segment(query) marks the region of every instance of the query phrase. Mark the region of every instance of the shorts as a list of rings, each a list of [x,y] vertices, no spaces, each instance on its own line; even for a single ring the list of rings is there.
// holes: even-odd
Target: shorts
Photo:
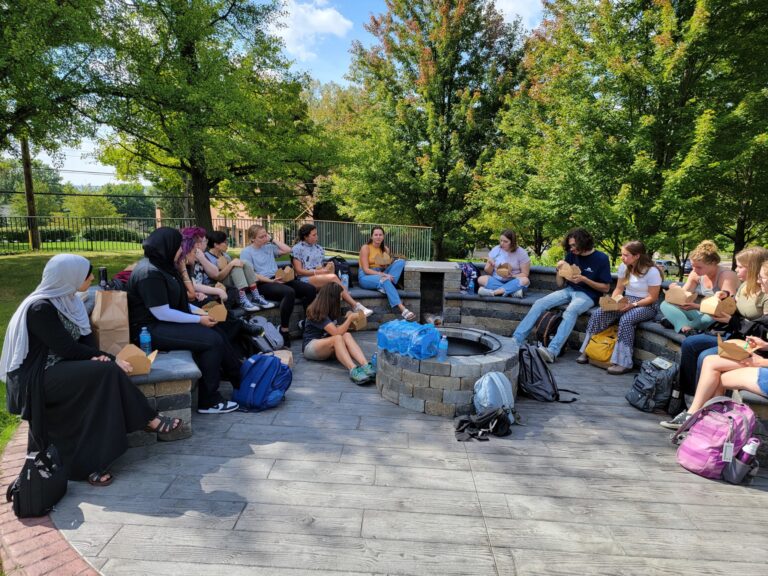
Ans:
[[[758,368],[758,385],[761,391],[764,396],[768,396],[768,368]]]
[[[306,344],[303,350],[303,355],[306,360],[316,361],[320,361],[328,359],[332,354],[332,350],[330,353],[326,352],[321,353],[317,345],[322,339],[314,339]]]

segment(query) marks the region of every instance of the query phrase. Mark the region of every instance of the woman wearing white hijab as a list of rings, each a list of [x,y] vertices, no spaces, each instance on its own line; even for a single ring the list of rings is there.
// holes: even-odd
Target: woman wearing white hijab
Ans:
[[[125,374],[133,370],[128,363],[118,360],[96,348],[85,307],[75,292],[87,290],[93,278],[91,265],[84,257],[70,254],[59,254],[50,259],[45,267],[41,283],[19,306],[8,326],[0,359],[0,379],[7,381],[7,399],[9,412],[20,415],[36,429],[35,417],[43,420],[47,439],[59,449],[70,480],[87,480],[94,485],[108,485],[114,479],[108,471],[108,466],[128,448],[126,433],[142,429],[164,434],[181,426],[181,420],[156,415],[144,396]],[[45,408],[42,415],[38,415],[29,399],[30,383],[41,383],[44,393]]]

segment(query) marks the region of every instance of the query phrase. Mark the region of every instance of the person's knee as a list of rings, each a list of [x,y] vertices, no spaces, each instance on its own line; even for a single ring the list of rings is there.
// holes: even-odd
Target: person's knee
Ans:
[[[342,338],[346,345],[347,344],[351,342],[354,342],[354,338],[352,334],[348,332],[347,332],[343,334]]]
[[[335,348],[340,347],[338,346],[343,346],[343,339],[342,335],[337,334],[330,337],[331,342]]]
[[[530,285],[530,282],[529,278],[525,277],[519,279],[519,282],[522,287],[526,287]]]

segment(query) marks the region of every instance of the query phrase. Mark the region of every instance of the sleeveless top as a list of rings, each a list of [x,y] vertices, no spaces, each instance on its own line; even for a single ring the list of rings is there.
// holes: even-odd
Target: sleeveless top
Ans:
[[[368,260],[368,264],[370,268],[381,268],[381,265],[375,262],[375,258],[379,256],[384,253],[380,247],[374,247],[371,243],[369,246]]]
[[[718,269],[718,272],[711,288],[704,287],[701,278],[698,283],[695,291],[699,296],[704,297],[709,297],[714,295],[717,290],[719,290],[719,281],[722,270]]]

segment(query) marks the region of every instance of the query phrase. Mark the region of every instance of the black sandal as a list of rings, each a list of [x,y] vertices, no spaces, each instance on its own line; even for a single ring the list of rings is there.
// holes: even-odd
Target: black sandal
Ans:
[[[183,422],[181,419],[168,416],[158,415],[156,417],[160,422],[154,427],[148,424],[143,431],[150,433],[165,434],[173,432],[180,428]]]
[[[88,476],[87,480],[92,486],[101,487],[105,487],[110,485],[114,480],[114,476],[109,472],[105,471],[103,472],[93,472]]]

